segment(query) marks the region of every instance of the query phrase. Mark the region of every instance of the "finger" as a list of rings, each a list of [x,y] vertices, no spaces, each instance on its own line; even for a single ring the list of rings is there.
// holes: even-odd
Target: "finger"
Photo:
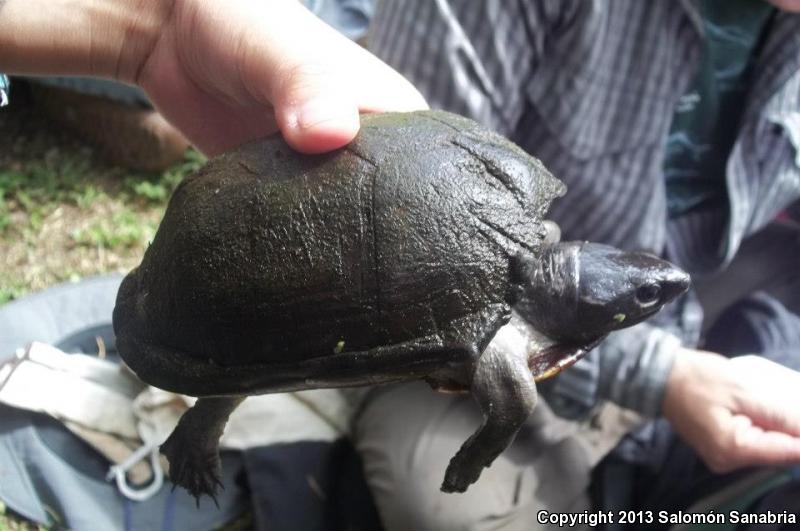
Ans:
[[[351,72],[359,78],[355,86],[359,108],[363,112],[385,112],[389,111],[400,112],[428,109],[428,105],[424,98],[415,87],[399,73],[384,63],[368,51],[360,47],[354,47],[353,52],[353,57]]]
[[[800,408],[793,407],[800,398],[800,373],[761,357],[755,356],[746,356],[732,360],[732,364],[742,373],[741,378],[750,384],[745,393],[737,393],[737,411],[749,417],[752,423],[768,431],[780,432],[800,437]]]
[[[158,72],[158,76],[147,76],[143,86],[159,112],[180,129],[193,145],[207,155],[212,156],[239,145],[247,140],[273,134],[278,130],[271,112],[258,112],[258,109],[244,109],[238,105],[230,105],[211,94],[196,88],[176,64],[176,57],[168,54],[157,54],[151,58],[147,68],[154,72]]]
[[[327,71],[325,67],[309,64],[298,65],[284,80],[284,83],[274,97],[275,114],[277,122],[286,141],[296,150],[306,153],[321,153],[344,146],[354,138],[360,128],[359,111],[355,98],[344,90],[344,83],[337,74]]]
[[[734,445],[730,461],[738,466],[759,465],[778,465],[796,463],[800,463],[800,438],[785,433],[773,431],[766,431],[754,426],[746,427],[743,423],[734,436]]]
[[[749,416],[753,424],[768,432],[777,432],[784,433],[791,436],[800,437],[800,411],[793,407],[794,401],[778,400],[773,401],[766,401],[755,404],[749,404],[741,409],[741,412]]]
[[[269,23],[250,33],[245,41],[242,74],[245,85],[258,98],[274,106],[277,123],[288,143],[301,152],[318,153],[341,147],[354,138],[359,128],[359,111],[396,111],[426,108],[424,100],[406,80],[372,55],[325,24],[304,8],[300,2],[280,3],[280,13],[270,12]]]

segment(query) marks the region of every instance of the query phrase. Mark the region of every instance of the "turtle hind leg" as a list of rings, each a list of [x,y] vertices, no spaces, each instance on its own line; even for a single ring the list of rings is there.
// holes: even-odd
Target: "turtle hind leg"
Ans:
[[[512,443],[517,433],[536,405],[537,395],[534,379],[527,365],[527,354],[520,348],[518,352],[513,352],[492,341],[478,361],[470,390],[484,416],[484,422],[479,428],[462,446],[449,463],[441,489],[445,492],[463,492],[478,479],[484,468],[489,466],[500,453]]]
[[[174,485],[183,487],[195,498],[198,506],[201,495],[209,495],[216,502],[216,491],[221,484],[221,463],[219,455],[219,441],[230,414],[245,398],[235,395],[234,397],[215,397],[199,398],[195,404],[183,414],[174,430],[159,449],[169,462],[169,475]]]

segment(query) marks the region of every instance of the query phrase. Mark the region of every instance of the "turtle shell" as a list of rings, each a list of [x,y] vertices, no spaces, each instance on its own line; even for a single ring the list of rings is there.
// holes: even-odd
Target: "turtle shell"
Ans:
[[[426,336],[494,303],[513,304],[509,282],[511,258],[524,248],[536,250],[548,232],[541,221],[552,199],[563,194],[566,188],[537,161],[514,144],[467,119],[440,111],[366,115],[356,140],[344,148],[328,154],[311,156],[294,153],[279,136],[250,143],[216,158],[182,182],[173,195],[159,229],[140,266],[130,274],[119,295],[114,317],[118,335],[137,334],[145,341],[185,356],[187,368],[195,358],[226,367],[270,363],[284,364],[323,356],[344,355]],[[123,358],[146,380],[151,365],[121,347]]]

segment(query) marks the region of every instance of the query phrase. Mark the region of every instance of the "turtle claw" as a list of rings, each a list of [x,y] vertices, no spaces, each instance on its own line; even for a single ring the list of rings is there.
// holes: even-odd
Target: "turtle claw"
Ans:
[[[197,507],[203,494],[210,496],[218,508],[217,496],[218,488],[224,488],[221,479],[221,463],[217,449],[211,451],[189,444],[185,445],[177,443],[172,434],[160,448],[161,452],[167,459],[169,463],[169,476],[173,484],[173,491],[176,486],[184,487],[195,499]]]

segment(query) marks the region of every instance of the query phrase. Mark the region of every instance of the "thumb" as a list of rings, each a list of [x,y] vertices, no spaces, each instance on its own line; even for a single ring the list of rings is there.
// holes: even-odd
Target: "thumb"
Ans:
[[[359,108],[356,95],[346,88],[358,82],[348,71],[349,59],[359,47],[315,16],[296,0],[281,0],[256,7],[261,13],[260,21],[254,27],[252,18],[245,22],[251,25],[244,47],[240,46],[242,65],[240,69],[246,85],[273,107],[276,123],[287,142],[298,151],[306,153],[321,153],[344,146],[354,138],[359,128]]]
[[[247,39],[241,73],[252,93],[259,93],[272,105],[277,124],[288,143],[296,150],[307,153],[320,153],[344,146],[354,138],[359,128],[359,111],[404,111],[428,107],[423,98],[404,78],[374,56],[320,20],[296,0],[271,3],[269,13]]]
[[[287,142],[296,150],[305,153],[322,153],[344,146],[354,138],[360,126],[358,105],[353,95],[346,92],[340,76],[324,67],[311,64],[301,64],[289,70],[273,92],[273,103],[277,124]]]

